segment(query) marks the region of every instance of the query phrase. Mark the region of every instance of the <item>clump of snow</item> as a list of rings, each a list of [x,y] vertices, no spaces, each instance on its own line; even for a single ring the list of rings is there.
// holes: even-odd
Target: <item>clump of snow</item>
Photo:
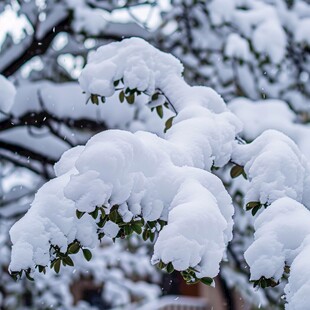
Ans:
[[[272,20],[268,20],[258,26],[255,30],[253,34],[253,43],[254,47],[257,51],[261,53],[265,53],[270,58],[271,62],[280,63],[283,59],[285,55],[286,49],[286,35],[284,31],[279,22]]]
[[[310,46],[310,18],[305,18],[300,21],[299,21],[298,25],[295,30],[295,34],[294,35],[296,42],[307,44],[305,45]]]
[[[160,52],[155,48],[147,44],[143,39],[137,38],[131,38],[116,43],[112,43],[98,48],[96,52],[90,52],[87,64],[83,70],[79,80],[82,89],[88,93],[104,96],[110,96],[115,92],[113,82],[124,78],[124,86],[133,89],[137,88],[140,91],[144,91],[151,94],[155,91],[155,86],[161,83],[160,79],[165,75],[171,74],[180,76],[184,68],[179,61],[171,55]]]
[[[246,61],[250,60],[250,52],[249,43],[243,38],[239,35],[235,33],[231,33],[227,39],[227,42],[225,48],[225,55],[229,57],[233,57],[242,60]]]
[[[307,192],[309,185],[309,167],[307,161],[294,142],[284,134],[274,130],[267,130],[251,143],[246,145],[236,145],[232,158],[234,162],[244,167],[245,172],[250,182],[250,186],[245,196],[245,202],[259,201],[262,204],[269,204],[279,198],[287,196],[304,203],[309,207],[309,195]]]
[[[310,236],[308,235],[300,246],[301,250],[292,263],[290,269],[290,275],[288,281],[288,283],[285,288],[286,298],[287,303],[286,308],[287,310],[306,309],[310,302],[310,297],[309,293],[310,287],[310,274],[308,266],[309,262],[310,254]]]
[[[33,269],[36,265],[40,265],[44,266],[48,265],[50,258],[50,244],[58,246],[62,252],[66,252],[68,245],[77,238],[83,246],[93,247],[97,244],[96,229],[96,225],[91,217],[87,213],[82,219],[78,220],[76,216],[76,209],[73,202],[64,197],[63,188],[69,180],[69,175],[68,173],[46,183],[38,192],[27,214],[12,227],[10,231],[11,239],[14,245],[12,248],[10,271],[16,271],[29,268]],[[26,250],[21,252],[21,248]]]
[[[16,92],[15,86],[14,86],[12,82],[11,82],[2,75],[0,73],[0,112],[9,113],[14,103]]]
[[[168,216],[168,225],[164,227],[160,233],[154,249],[154,254],[152,260],[154,264],[161,260],[165,263],[171,262],[176,270],[185,270],[189,267],[195,267],[197,277],[201,278],[206,276],[213,277],[217,275],[219,270],[219,264],[228,241],[232,238],[231,232],[232,224],[231,217],[233,213],[230,198],[220,181],[211,174],[206,174],[204,178],[206,183],[205,186],[195,180],[186,180],[180,187],[171,204],[171,209]],[[223,235],[223,231],[225,231],[229,234]]]
[[[285,288],[286,298],[286,309],[306,309],[309,302],[309,272],[307,267],[309,262],[310,252],[309,242],[310,238],[310,212],[303,205],[288,197],[278,199],[274,202],[255,219],[255,240],[245,253],[245,258],[250,267],[251,275],[251,280],[257,280],[261,277],[272,278],[276,281],[280,280],[284,271],[285,266],[290,266],[290,274],[288,279],[288,283]]]
[[[274,99],[253,101],[246,98],[240,98],[236,98],[229,102],[228,107],[241,121],[243,125],[243,129],[241,133],[247,141],[252,141],[266,130],[269,129],[275,129],[281,131],[286,134],[288,134],[287,127],[296,120],[296,115],[288,106],[284,101]]]
[[[83,2],[85,1],[77,0],[66,0],[67,3],[70,9],[73,9],[74,13],[73,27],[77,33],[83,31],[90,35],[97,36],[104,31],[107,25],[107,22],[103,15],[102,10],[92,9]]]
[[[50,245],[56,245],[65,252],[69,243],[76,239],[84,246],[93,247],[96,243],[97,232],[103,232],[113,238],[117,235],[119,226],[108,221],[102,229],[96,230],[96,222],[86,213],[79,221],[75,216],[75,210],[90,213],[98,207],[104,206],[107,215],[116,207],[123,221],[127,223],[137,218],[142,218],[146,221],[164,220],[169,222],[160,234],[155,244],[153,263],[160,261],[171,262],[177,270],[185,270],[190,267],[197,268],[196,277],[213,277],[217,274],[227,243],[232,239],[232,221],[233,209],[230,198],[220,180],[209,172],[212,166],[221,167],[229,161],[234,148],[236,135],[241,129],[240,122],[226,107],[222,98],[214,91],[206,87],[190,87],[181,76],[183,68],[179,61],[172,56],[159,51],[141,39],[134,38],[104,46],[89,55],[89,61],[82,73],[80,79],[81,86],[87,93],[110,97],[115,91],[114,81],[123,79],[124,87],[135,88],[151,96],[156,88],[161,90],[172,104],[179,114],[174,118],[172,127],[163,138],[150,133],[139,131],[134,134],[118,130],[112,130],[101,132],[89,140],[84,147],[78,147],[64,154],[55,168],[58,177],[44,186],[39,191],[28,214],[11,229],[11,238],[14,245],[31,244],[34,250],[25,258],[30,269],[40,261],[48,258]],[[26,265],[19,265],[15,250],[12,254],[11,270],[18,270]],[[37,224],[30,231],[30,220]],[[38,236],[38,240],[33,242],[32,233]],[[50,202],[57,206],[50,209]]]

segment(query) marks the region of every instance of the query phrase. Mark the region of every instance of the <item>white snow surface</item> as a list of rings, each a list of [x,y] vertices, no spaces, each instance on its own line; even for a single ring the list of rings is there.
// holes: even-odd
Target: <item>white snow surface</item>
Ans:
[[[258,201],[262,204],[269,204],[282,197],[289,197],[303,203],[309,208],[310,206],[310,196],[309,191],[310,181],[309,164],[305,157],[300,151],[296,144],[288,137],[282,133],[274,130],[266,130],[250,144],[237,144],[232,156],[232,160],[243,167],[250,183],[250,186],[245,196],[245,202],[251,202]]]
[[[155,48],[149,45],[147,49],[143,39],[136,38],[132,38],[118,43],[112,43],[98,48],[97,51],[89,53],[87,64],[82,73],[79,79],[80,84],[83,90],[89,93],[110,97],[114,92],[113,82],[119,80],[124,76],[124,86],[132,89],[136,88],[141,91],[146,91],[153,94],[155,87],[161,85],[164,71],[166,76],[171,74],[180,76],[184,68],[179,61],[171,55],[160,52]]]
[[[308,141],[310,133],[310,126],[306,124],[300,124],[295,113],[291,110],[285,101],[272,99],[252,101],[246,98],[239,97],[234,99],[227,104],[229,108],[241,121],[243,125],[243,129],[241,135],[246,141],[252,141],[266,130],[273,129],[280,131],[292,139],[298,146],[301,151],[306,157],[309,162],[310,158],[310,146]]]
[[[14,103],[15,96],[16,94],[16,90],[14,84],[2,75],[0,73],[0,112],[9,113]]]
[[[39,190],[30,210],[10,231],[13,244],[12,261],[9,269],[15,271],[27,266],[33,269],[35,264],[47,263],[50,243],[55,244],[65,251],[68,244],[76,238],[85,246],[94,247],[97,238],[95,221],[87,215],[79,220],[75,217],[75,210],[91,212],[98,206],[104,205],[108,214],[112,206],[118,205],[120,213],[126,223],[140,215],[147,221],[162,219],[169,222],[160,233],[154,247],[153,263],[160,261],[171,262],[176,270],[185,270],[189,267],[196,267],[197,277],[216,276],[227,244],[232,239],[232,216],[234,212],[230,197],[219,179],[209,172],[213,165],[220,167],[228,162],[234,147],[235,136],[241,129],[240,122],[226,107],[221,97],[214,91],[206,87],[189,87],[181,77],[182,65],[173,56],[160,52],[141,39],[133,38],[101,47],[89,56],[89,61],[82,73],[80,79],[81,86],[87,92],[110,97],[114,92],[113,81],[123,78],[125,87],[136,88],[151,95],[155,89],[160,88],[178,112],[172,127],[163,138],[151,133],[139,131],[134,133],[117,130],[110,130],[99,133],[89,140],[84,147],[75,148],[65,153],[55,167],[57,178],[49,182]],[[117,233],[116,226],[110,225],[103,229],[112,237]],[[18,256],[20,247],[27,247],[27,251],[21,262]]]
[[[267,278],[274,278],[276,281],[280,279],[284,271],[285,265],[290,266],[290,274],[288,279],[288,283],[285,288],[286,298],[286,309],[291,310],[299,310],[306,309],[309,304],[309,289],[310,285],[308,264],[310,255],[310,228],[309,224],[310,220],[310,212],[303,205],[288,197],[278,199],[274,202],[255,219],[255,240],[245,253],[245,258],[250,267],[251,275],[251,280],[257,280],[263,276]]]

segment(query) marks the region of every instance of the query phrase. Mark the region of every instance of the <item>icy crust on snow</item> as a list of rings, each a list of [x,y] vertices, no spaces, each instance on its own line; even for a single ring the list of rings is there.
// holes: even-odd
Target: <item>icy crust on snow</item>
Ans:
[[[220,263],[228,241],[232,239],[232,222],[233,208],[230,197],[219,179],[208,171],[213,166],[221,167],[229,161],[234,147],[236,134],[241,130],[240,122],[226,107],[221,97],[214,91],[206,87],[189,87],[181,77],[182,65],[172,56],[160,52],[141,39],[134,38],[100,48],[90,56],[90,61],[82,73],[80,80],[83,89],[91,93],[107,96],[114,94],[114,81],[123,78],[125,85],[151,93],[159,87],[165,95],[178,111],[178,115],[174,118],[172,127],[163,138],[150,133],[139,131],[134,134],[118,130],[111,130],[100,133],[91,138],[84,147],[75,148],[64,154],[55,168],[57,178],[51,184],[61,182],[58,194],[61,198],[55,212],[48,211],[48,202],[39,196],[47,196],[48,187],[43,187],[37,195],[32,207],[24,219],[17,223],[11,231],[13,246],[11,270],[18,270],[27,266],[32,268],[37,261],[36,254],[38,250],[36,242],[32,244],[33,229],[27,228],[28,224],[36,219],[40,248],[41,258],[46,263],[49,242],[55,243],[63,249],[75,238],[83,238],[83,245],[92,247],[95,241],[94,222],[89,224],[89,215],[85,219],[88,233],[78,237],[79,227],[85,226],[82,222],[71,218],[74,207],[82,212],[92,212],[98,206],[104,205],[107,215],[113,206],[118,206],[118,211],[125,223],[142,216],[145,221],[165,220],[169,223],[160,233],[155,245],[153,263],[160,261],[172,263],[176,270],[185,270],[190,267],[195,267],[197,277],[214,276],[218,273]],[[117,224],[109,222],[101,230],[108,236],[115,237],[120,229]],[[26,261],[21,262],[17,254],[22,246],[29,247]],[[43,218],[37,214],[43,214],[47,218]],[[58,237],[53,236],[55,230]]]
[[[124,78],[124,82],[125,88],[135,89],[136,88],[140,91],[144,91],[151,94],[155,91],[156,85],[160,85],[163,75],[167,75],[171,74],[180,76],[184,68],[179,61],[171,55],[161,52],[147,43],[143,39],[135,38],[131,38],[118,43],[113,43],[100,47],[96,51],[89,54],[87,64],[83,70],[79,80],[82,89],[88,93],[109,97],[115,92],[113,82]]]
[[[0,73],[0,112],[9,113],[14,103],[15,95],[16,95],[16,91],[15,87],[11,81],[10,81],[2,75]]]
[[[309,304],[309,286],[310,288],[309,276],[310,238],[310,212],[303,205],[288,197],[278,199],[274,202],[255,219],[255,240],[245,253],[245,258],[250,267],[251,275],[251,280],[257,280],[261,277],[272,278],[277,281],[281,279],[285,266],[290,266],[290,273],[288,283],[285,288],[286,298],[286,309],[306,309]]]
[[[257,201],[263,204],[269,204],[278,199],[286,196],[303,203],[309,208],[310,206],[309,181],[309,166],[308,162],[295,143],[285,135],[280,132],[273,130],[268,130],[264,132],[250,144],[244,145],[238,144],[234,150],[232,160],[243,167],[250,183],[250,186],[245,196],[245,203]]]

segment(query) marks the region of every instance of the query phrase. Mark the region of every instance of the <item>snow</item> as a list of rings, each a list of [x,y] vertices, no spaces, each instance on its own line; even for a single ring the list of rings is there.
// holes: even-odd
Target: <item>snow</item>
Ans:
[[[207,276],[212,277],[216,276],[219,270],[219,263],[222,258],[225,246],[232,236],[225,236],[226,240],[223,239],[223,231],[232,231],[227,227],[227,222],[221,212],[216,195],[221,196],[223,194],[226,199],[226,211],[230,203],[230,198],[213,175],[208,174],[206,180],[209,186],[204,187],[196,181],[187,180],[181,186],[178,192],[175,196],[171,204],[171,210],[168,216],[168,225],[164,227],[159,236],[154,248],[153,263],[157,263],[160,259],[165,263],[171,262],[176,270],[186,270],[189,266],[194,267],[199,271],[195,274],[200,278]],[[218,188],[214,188],[212,193],[206,189],[211,187],[215,180],[218,184]],[[230,208],[230,217],[234,211]]]
[[[74,30],[78,33],[83,31],[92,36],[97,36],[104,31],[107,25],[107,22],[104,17],[102,10],[90,8],[84,1],[78,0],[66,0],[68,7],[73,10],[74,14],[73,25]]]
[[[265,131],[251,143],[246,145],[241,144],[237,145],[232,156],[232,160],[236,163],[243,166],[250,183],[250,187],[245,196],[245,203],[258,201],[262,204],[269,204],[279,198],[287,196],[304,203],[309,207],[310,198],[308,193],[309,183],[309,165],[306,159],[292,140],[280,132],[272,130]]]
[[[242,121],[243,127],[241,134],[246,141],[252,141],[266,130],[269,129],[274,129],[285,134],[293,140],[298,146],[300,150],[306,157],[309,162],[310,158],[310,149],[308,139],[310,132],[310,127],[306,124],[300,124],[296,114],[291,110],[286,102],[279,100],[272,99],[252,101],[245,98],[236,98],[228,104],[229,109]]]
[[[267,129],[274,129],[282,132],[288,135],[290,124],[296,121],[296,115],[288,106],[284,101],[272,99],[268,100],[262,100],[252,101],[246,98],[242,98],[238,97],[228,103],[229,108],[241,121],[243,125],[242,135],[247,141],[251,141],[255,139]]]
[[[310,300],[309,291],[310,287],[309,276],[310,276],[309,269],[307,266],[309,261],[310,255],[310,246],[309,241],[310,239],[308,235],[305,239],[302,245],[302,249],[296,257],[293,262],[290,268],[290,275],[288,281],[288,283],[285,288],[286,298],[287,302],[286,309],[291,310],[300,310],[305,309],[308,307]]]
[[[248,42],[237,34],[235,33],[231,33],[227,39],[227,43],[225,47],[225,55],[229,57],[240,59],[246,61],[250,60],[250,51]]]
[[[171,55],[160,52],[150,45],[146,47],[144,39],[135,38],[131,38],[118,43],[113,43],[101,47],[95,52],[89,54],[87,64],[82,73],[79,79],[80,84],[83,90],[90,94],[95,94],[103,96],[111,96],[114,92],[113,82],[119,80],[124,76],[124,88],[136,89],[152,94],[155,90],[155,85],[160,84],[163,72],[167,75],[171,74],[182,75],[183,67],[179,61]]]
[[[16,95],[16,91],[15,87],[11,81],[10,81],[2,75],[0,73],[0,112],[9,113],[14,103],[15,95]]]
[[[305,45],[310,46],[310,18],[305,18],[300,21],[299,22],[297,27],[296,28],[294,36],[296,41],[297,42],[307,44]]]
[[[169,223],[159,234],[154,248],[153,263],[160,261],[171,262],[177,270],[185,270],[190,267],[196,267],[196,277],[216,276],[227,245],[232,237],[232,216],[234,212],[229,196],[220,180],[209,172],[213,165],[220,167],[225,165],[230,159],[235,143],[235,136],[241,129],[241,123],[226,107],[222,98],[209,87],[190,87],[181,77],[183,68],[179,61],[172,56],[159,51],[141,39],[133,38],[104,46],[90,54],[88,63],[81,73],[80,84],[85,92],[105,96],[112,96],[115,91],[114,81],[123,78],[125,87],[137,88],[150,97],[156,89],[160,89],[178,111],[178,115],[174,118],[172,127],[162,138],[151,133],[140,131],[133,133],[117,130],[104,131],[91,138],[84,147],[78,147],[65,153],[55,168],[58,177],[44,185],[37,194],[30,210],[11,230],[11,237],[13,244],[31,244],[33,248],[33,255],[28,254],[22,266],[18,260],[13,247],[11,270],[27,266],[33,269],[34,264],[48,257],[50,244],[56,245],[64,252],[69,244],[76,239],[84,246],[92,248],[96,245],[97,234],[95,221],[86,213],[79,221],[75,215],[75,210],[91,213],[98,206],[104,206],[107,215],[111,212],[112,207],[117,206],[124,223],[136,218],[142,218],[146,221],[165,220]],[[118,232],[118,225],[108,221],[101,231],[113,238]],[[48,201],[52,201],[56,206],[51,211]],[[37,241],[32,241],[31,234],[39,236]],[[31,229],[27,226],[30,222],[36,223]],[[179,246],[186,243],[187,247]]]
[[[81,244],[88,247],[93,247],[97,244],[96,231],[96,226],[91,217],[87,214],[80,220],[77,219],[73,202],[64,197],[62,189],[68,181],[69,176],[66,174],[58,178],[51,180],[42,187],[35,196],[34,200],[28,212],[18,223],[18,225],[14,225],[10,231],[11,240],[14,244],[12,251],[12,260],[10,266],[10,270],[14,271],[22,269],[33,268],[34,264],[46,266],[50,259],[50,241],[64,252],[66,251],[68,244],[72,242],[76,239],[80,240]],[[24,248],[27,249],[22,256],[20,250]],[[20,228],[22,232],[20,235]]]
[[[285,197],[275,201],[263,212],[255,219],[255,240],[245,253],[245,258],[250,267],[252,280],[256,280],[263,276],[267,278],[272,278],[279,281],[286,265],[290,266],[290,274],[288,279],[288,283],[285,288],[287,305],[286,303],[286,309],[294,310],[299,309],[306,309],[309,299],[308,295],[309,283],[309,273],[307,268],[310,252],[309,242],[310,238],[310,228],[309,224],[310,218],[310,213],[303,205],[290,198]]]
[[[258,26],[255,30],[253,34],[253,45],[257,52],[265,54],[270,58],[271,62],[276,63],[280,63],[283,59],[285,55],[286,47],[286,35],[281,25],[276,21],[272,20],[268,20]]]

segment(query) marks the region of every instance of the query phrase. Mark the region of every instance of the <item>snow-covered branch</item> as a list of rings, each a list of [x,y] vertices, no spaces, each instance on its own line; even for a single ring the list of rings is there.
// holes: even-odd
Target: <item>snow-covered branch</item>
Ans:
[[[219,179],[209,172],[212,166],[221,167],[229,161],[237,133],[240,129],[239,121],[228,111],[219,95],[209,88],[188,86],[181,77],[182,65],[172,56],[160,52],[141,39],[134,38],[102,47],[90,55],[88,63],[79,79],[82,87],[97,104],[98,96],[105,97],[112,96],[116,87],[121,86],[128,102],[143,92],[152,99],[159,89],[179,113],[164,138],[145,132],[130,133],[119,131],[105,131],[91,138],[87,144],[66,152],[55,167],[57,178],[46,184],[37,194],[31,208],[25,217],[11,229],[13,245],[11,271],[18,274],[20,270],[33,270],[36,265],[47,266],[50,259],[53,267],[59,270],[60,262],[72,252],[72,247],[94,247],[99,237],[123,237],[134,232],[143,233],[145,239],[155,240],[153,263],[158,263],[170,270],[180,270],[187,281],[192,282],[203,278],[216,276],[228,241],[232,238],[232,220],[233,210],[230,197]],[[54,205],[52,213],[45,198],[49,196]],[[40,236],[35,242],[32,236],[36,227],[35,235]]]

